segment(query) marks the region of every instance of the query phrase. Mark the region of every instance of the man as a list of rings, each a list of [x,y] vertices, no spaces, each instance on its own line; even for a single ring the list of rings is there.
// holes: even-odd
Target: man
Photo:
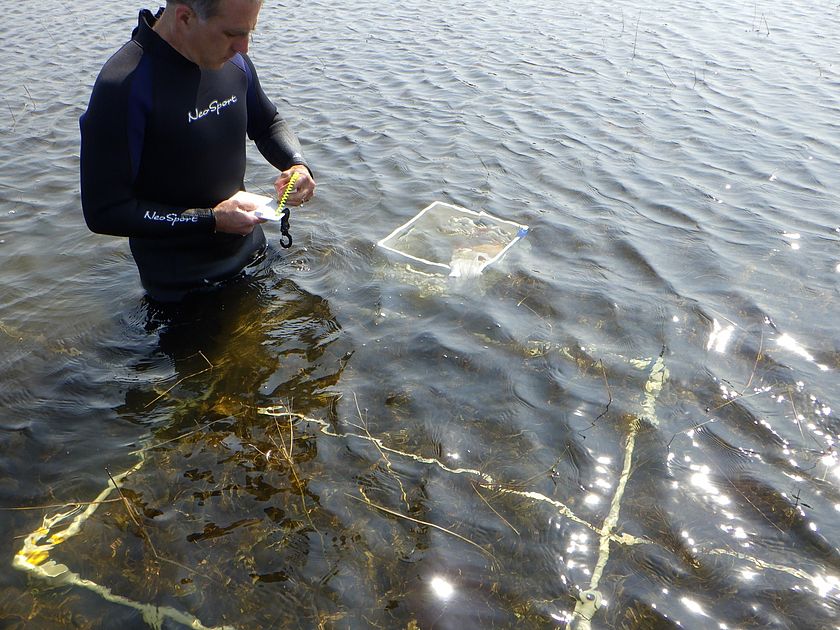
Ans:
[[[217,285],[237,276],[265,250],[266,242],[254,205],[230,198],[244,187],[246,135],[255,142],[262,155],[281,172],[274,184],[279,196],[295,171],[300,174],[287,203],[298,206],[312,197],[316,186],[296,138],[262,90],[247,50],[262,4],[261,0],[167,0],[166,7],[155,16],[143,9],[131,39],[105,64],[94,86],[88,109],[81,118],[81,195],[85,220],[92,232],[127,237],[143,285],[150,297],[161,302],[177,301],[190,292]]]

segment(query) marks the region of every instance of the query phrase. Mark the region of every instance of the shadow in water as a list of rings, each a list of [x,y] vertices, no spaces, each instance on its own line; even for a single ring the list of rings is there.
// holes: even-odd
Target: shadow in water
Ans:
[[[124,390],[123,402],[113,410],[119,419],[145,429],[130,463],[110,463],[102,475],[100,505],[86,512],[70,505],[48,511],[50,537],[42,534],[23,541],[31,547],[19,556],[30,563],[35,585],[17,600],[2,598],[9,607],[0,620],[22,628],[35,612],[43,628],[65,627],[69,620],[78,627],[103,627],[104,618],[88,619],[81,611],[94,610],[126,627],[145,627],[148,622],[169,624],[180,614],[209,619],[211,623],[228,624],[237,616],[242,601],[267,610],[258,584],[278,584],[285,591],[296,570],[307,564],[312,536],[323,546],[322,535],[309,514],[319,500],[299,467],[317,458],[317,441],[290,422],[258,414],[259,406],[282,406],[301,414],[329,418],[338,395],[334,388],[351,353],[342,348],[341,330],[326,301],[283,279],[271,282],[258,278],[192,297],[174,306],[145,301],[127,317],[147,340],[156,335],[156,343],[135,344],[145,350],[111,375],[112,387]],[[109,446],[113,436],[103,436],[101,447]],[[73,518],[79,519],[77,531],[69,529]],[[93,501],[95,493],[76,500]]]

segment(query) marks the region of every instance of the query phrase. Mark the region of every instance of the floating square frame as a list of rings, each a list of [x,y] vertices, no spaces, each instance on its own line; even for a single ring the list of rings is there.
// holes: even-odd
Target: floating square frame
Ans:
[[[438,273],[445,273],[450,276],[477,275],[490,265],[500,260],[515,243],[525,237],[528,231],[528,226],[494,216],[484,211],[477,212],[456,205],[435,201],[426,207],[411,219],[377,242],[377,246]]]

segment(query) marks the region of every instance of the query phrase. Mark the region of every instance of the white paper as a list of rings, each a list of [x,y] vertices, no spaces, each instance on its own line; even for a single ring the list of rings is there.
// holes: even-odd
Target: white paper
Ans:
[[[259,218],[271,221],[279,221],[283,216],[277,212],[276,207],[272,207],[274,200],[270,197],[244,191],[239,191],[231,198],[238,201],[252,203],[258,206],[254,214]]]

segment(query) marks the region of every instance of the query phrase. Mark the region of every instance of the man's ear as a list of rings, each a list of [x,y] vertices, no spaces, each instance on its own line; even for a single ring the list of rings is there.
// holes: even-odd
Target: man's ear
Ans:
[[[175,7],[175,22],[178,28],[189,28],[198,17],[192,8],[184,4],[177,4]]]

